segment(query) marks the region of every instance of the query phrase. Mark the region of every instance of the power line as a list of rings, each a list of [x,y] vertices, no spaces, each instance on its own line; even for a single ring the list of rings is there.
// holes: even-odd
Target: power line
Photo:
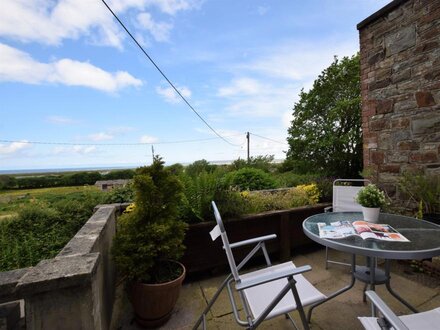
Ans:
[[[288,143],[279,141],[269,138],[253,133],[249,133],[257,137],[267,140],[277,143],[285,145],[288,145]]]
[[[157,144],[155,145],[174,144],[190,143],[208,141],[219,139],[219,137],[211,137],[213,138],[197,139],[188,140],[172,141],[168,141],[145,143],[147,142],[129,143],[84,143],[62,142],[40,141],[30,141],[24,140],[26,141],[14,140],[0,140],[0,143],[21,143],[25,144],[48,145],[54,145],[77,146],[141,146],[150,145]],[[237,136],[242,134],[238,134],[234,135],[227,136],[232,137]],[[236,146],[242,146],[240,145],[233,145]]]
[[[139,48],[154,66],[174,90],[188,106],[199,118],[204,124],[220,138],[227,143],[231,145],[238,146],[225,139],[222,135],[221,135],[211,126],[208,123],[194,108],[187,100],[178,90],[175,86],[171,81],[159,67],[155,62],[144,49],[123,23],[106,2],[105,0],[101,0],[122,27],[136,44]]]

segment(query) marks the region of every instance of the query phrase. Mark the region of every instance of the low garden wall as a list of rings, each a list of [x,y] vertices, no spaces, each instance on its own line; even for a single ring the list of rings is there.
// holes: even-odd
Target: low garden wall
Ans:
[[[228,234],[228,238],[231,243],[255,237],[271,234],[277,234],[277,239],[266,243],[267,248],[269,253],[283,261],[290,258],[292,249],[316,244],[304,235],[302,227],[302,222],[308,217],[312,215],[324,212],[324,208],[331,204],[319,204],[317,205],[300,207],[286,210],[266,212],[258,214],[245,216],[241,218],[225,221],[225,228]],[[190,225],[185,240],[186,250],[182,262],[187,269],[188,274],[210,270],[227,265],[227,261],[220,238],[213,242],[210,237],[209,233],[216,224],[214,221]],[[234,255],[238,261],[245,256],[251,249],[248,247],[234,249]]]
[[[55,258],[41,261],[34,267],[0,273],[0,303],[9,302],[19,299],[25,299],[25,317],[27,329],[109,329],[111,318],[115,286],[115,267],[110,255],[110,249],[115,230],[117,212],[121,210],[121,205],[103,205],[96,208],[94,214]],[[10,315],[17,315],[17,304],[10,304],[4,308],[10,311],[3,319],[6,329],[12,328],[14,321]]]
[[[128,204],[97,205],[93,215],[55,258],[40,261],[37,266],[0,273],[0,330],[14,328],[19,316],[19,306],[15,301],[23,299],[25,303],[25,320],[27,329],[109,329],[111,320],[115,289],[116,270],[110,254],[112,241],[116,231],[116,217]],[[274,233],[278,238],[267,243],[269,253],[277,255],[282,260],[288,259],[292,249],[314,243],[303,234],[302,223],[305,218],[314,214],[321,213],[328,203],[280,211],[267,212],[226,221],[225,226],[231,242]],[[227,263],[220,239],[212,243],[209,232],[216,225],[212,222],[190,225],[185,239],[186,250],[183,260],[188,272],[193,273],[223,267]],[[248,252],[247,248],[234,250],[238,261]]]

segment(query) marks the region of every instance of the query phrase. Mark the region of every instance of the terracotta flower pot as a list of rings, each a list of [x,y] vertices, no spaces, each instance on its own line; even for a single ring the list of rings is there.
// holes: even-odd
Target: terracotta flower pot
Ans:
[[[130,292],[131,300],[134,309],[136,322],[143,327],[152,328],[159,327],[168,321],[179,296],[181,286],[186,274],[186,270],[182,263],[176,262],[183,270],[181,275],[176,279],[169,282],[158,284],[145,284],[140,282],[136,282],[132,284]]]

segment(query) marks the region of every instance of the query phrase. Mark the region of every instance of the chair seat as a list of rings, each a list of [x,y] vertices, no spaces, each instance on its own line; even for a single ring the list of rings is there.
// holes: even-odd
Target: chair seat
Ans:
[[[254,317],[257,318],[284,287],[288,282],[287,278],[277,280],[243,290],[244,295]],[[295,275],[294,277],[299,296],[304,306],[308,305],[326,298],[327,297],[318,290],[302,275]],[[297,308],[293,295],[290,290],[268,315],[266,319],[272,318],[292,311]],[[297,267],[291,262],[288,262],[273,266],[260,270],[241,275],[240,278],[245,279],[257,278],[275,271],[283,269],[293,269]]]
[[[408,315],[398,316],[402,321],[410,330],[433,329],[440,329],[440,307],[432,310]],[[381,330],[377,322],[377,317],[358,317],[365,329],[370,330]]]

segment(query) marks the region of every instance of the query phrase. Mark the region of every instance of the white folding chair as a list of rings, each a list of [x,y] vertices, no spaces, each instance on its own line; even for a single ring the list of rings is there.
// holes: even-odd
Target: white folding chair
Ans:
[[[325,209],[325,212],[362,212],[361,205],[356,202],[355,198],[360,189],[366,184],[371,183],[370,180],[364,179],[336,179],[333,183],[333,202],[331,207]],[[328,264],[330,263],[350,266],[350,264],[342,262],[329,259],[329,249],[330,248],[326,247],[325,264],[325,268],[328,269]]]
[[[404,330],[415,330],[440,329],[440,307],[429,311],[417,313],[409,315],[397,316],[374,291],[366,291],[366,295],[372,303],[374,307],[378,309],[382,317],[358,317],[362,324],[366,330],[383,330],[387,329]]]
[[[239,325],[252,329],[256,329],[262,321],[284,314],[293,324],[297,328],[292,318],[288,313],[298,309],[304,329],[309,329],[303,307],[327,298],[300,274],[312,270],[309,265],[297,267],[291,262],[286,262],[272,267],[265,245],[265,241],[276,238],[276,235],[269,235],[238,242],[230,244],[219,212],[214,201],[212,204],[217,224],[210,233],[213,240],[220,236],[222,240],[227,259],[232,273],[225,279],[197,321],[193,329],[197,329],[202,322],[206,330],[206,315],[222,291],[226,286],[235,318]],[[261,248],[267,264],[265,268],[243,274],[238,273],[243,267]],[[241,262],[237,267],[232,249],[246,245],[255,245],[251,251]],[[237,291],[245,315],[244,320],[240,318],[239,308],[232,291]]]

